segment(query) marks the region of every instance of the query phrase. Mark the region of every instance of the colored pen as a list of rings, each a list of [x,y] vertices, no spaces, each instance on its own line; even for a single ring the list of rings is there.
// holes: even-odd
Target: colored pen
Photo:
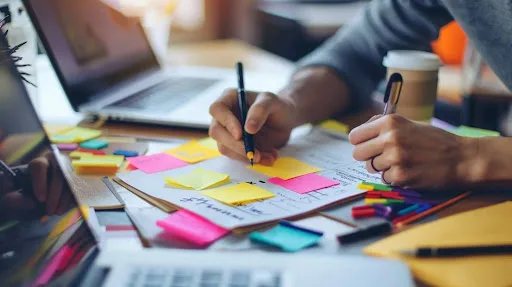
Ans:
[[[392,231],[393,227],[388,221],[383,223],[379,224],[365,228],[359,229],[352,233],[340,235],[337,237],[339,244],[347,244],[359,241],[378,236],[386,234]]]
[[[35,198],[31,192],[30,191],[29,184],[30,182],[26,172],[25,174],[21,169],[17,168],[12,169],[6,164],[1,160],[0,161],[0,169],[14,184],[14,188],[20,191],[22,194]]]
[[[475,246],[453,247],[421,247],[416,249],[410,250],[405,250],[399,251],[400,254],[408,256],[419,257],[458,257],[480,255],[491,255],[508,254],[512,254],[512,245],[489,245],[487,246]]]
[[[403,83],[403,79],[400,73],[393,73],[389,78],[386,89],[384,99],[385,106],[384,110],[383,115],[393,114],[396,113],[397,105],[399,101],[400,96]]]
[[[242,129],[243,129],[243,139],[246,153],[247,157],[250,161],[251,165],[254,165],[254,146],[253,135],[248,133],[245,129],[246,120],[248,111],[248,107],[245,89],[244,84],[244,80],[243,65],[240,61],[236,65],[237,69],[238,83],[238,98],[240,113]]]

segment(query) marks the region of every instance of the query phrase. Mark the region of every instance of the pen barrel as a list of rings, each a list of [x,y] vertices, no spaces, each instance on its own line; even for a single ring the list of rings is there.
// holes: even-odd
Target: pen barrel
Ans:
[[[253,135],[248,133],[244,130],[243,140],[245,148],[245,153],[254,152],[253,139]]]
[[[461,247],[457,247],[449,248],[451,247],[443,248],[418,248],[416,253],[416,257],[451,257],[474,256],[481,255],[512,254],[512,245],[498,245],[496,246],[483,246]]]

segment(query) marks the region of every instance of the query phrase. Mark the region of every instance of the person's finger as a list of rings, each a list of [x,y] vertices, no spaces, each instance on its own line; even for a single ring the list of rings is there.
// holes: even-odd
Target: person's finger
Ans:
[[[353,153],[353,158],[358,161],[366,161],[370,159],[383,153],[384,149],[384,145],[381,138],[377,137],[361,143],[356,145],[354,148]]]
[[[259,163],[259,164],[267,166],[273,166],[275,162],[277,159],[277,157],[275,157],[271,154],[266,153],[262,153],[261,159]]]
[[[242,135],[242,128],[239,119],[235,115],[233,110],[235,107],[234,102],[237,101],[237,97],[236,90],[231,89],[225,92],[224,95],[211,105],[209,111],[212,117],[221,125],[231,134],[233,138],[237,139],[241,139]]]
[[[366,123],[369,123],[382,117],[384,115],[375,115],[371,117]]]
[[[366,168],[368,172],[372,174],[387,170],[391,168],[391,163],[384,154],[381,154],[366,161]]]
[[[382,116],[375,119],[353,129],[349,134],[349,141],[354,145],[356,145],[374,138],[380,134],[383,129],[388,129],[394,126],[398,123],[397,117],[393,115],[386,116]]]
[[[219,146],[223,146],[231,151],[236,153],[240,156],[246,157],[245,148],[244,144],[242,140],[236,140],[224,127],[214,120],[210,128],[209,133],[210,137],[216,140]],[[256,150],[254,156],[254,161],[259,163],[260,157],[260,152]],[[224,154],[220,149],[219,151]]]
[[[239,154],[239,153],[234,151],[228,147],[218,143],[218,148],[221,153],[226,156],[232,159],[242,161],[247,161],[247,157],[244,155]]]
[[[62,195],[58,205],[56,209],[56,213],[59,215],[60,215],[64,214],[67,210],[71,202],[71,193],[69,192],[67,192],[65,184],[63,187]]]
[[[47,157],[41,157],[35,159],[30,162],[28,166],[31,175],[33,192],[39,202],[45,202],[47,198],[46,190],[48,185],[48,181],[49,173],[48,175],[49,163]]]
[[[56,166],[51,166],[51,175],[50,182],[48,186],[47,194],[46,210],[49,215],[55,214],[61,198],[63,192],[64,180],[63,176]]]
[[[276,96],[272,94],[268,93],[260,93],[256,98],[253,104],[250,107],[247,116],[245,127],[244,127],[247,132],[251,134],[256,134],[266,122],[270,114],[274,112],[278,107],[279,102]]]

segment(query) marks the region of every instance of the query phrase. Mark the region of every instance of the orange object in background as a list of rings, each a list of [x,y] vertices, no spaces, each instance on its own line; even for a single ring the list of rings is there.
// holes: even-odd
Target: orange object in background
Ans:
[[[441,29],[439,38],[436,41],[432,42],[432,46],[433,50],[441,59],[445,64],[450,65],[461,65],[462,63],[467,41],[467,37],[461,27],[454,21],[453,21]]]

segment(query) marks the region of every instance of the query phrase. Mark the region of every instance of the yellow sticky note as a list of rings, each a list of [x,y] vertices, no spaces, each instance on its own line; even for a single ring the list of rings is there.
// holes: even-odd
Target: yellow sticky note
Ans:
[[[196,141],[191,141],[177,148],[166,151],[164,152],[189,163],[195,163],[210,159],[221,155],[219,151],[205,146],[201,144]]]
[[[137,142],[137,140],[136,138],[128,137],[102,137],[98,139],[111,143],[133,143]]]
[[[320,171],[321,169],[295,159],[287,157],[277,159],[273,166],[266,166],[257,164],[252,167],[250,166],[247,167],[256,171],[264,174],[271,177],[277,177],[286,180],[307,174],[314,173]]]
[[[374,186],[362,184],[358,184],[357,187],[359,189],[368,191],[372,191],[374,190]]]
[[[198,141],[198,143],[204,146],[218,151],[218,147],[217,143],[213,138],[209,137],[207,138],[205,138]]]
[[[201,192],[202,194],[229,205],[238,206],[251,203],[257,201],[274,197],[276,196],[272,193],[255,185],[247,183],[239,183],[241,184],[234,185],[227,187],[209,190]]]
[[[54,143],[78,143],[90,140],[101,136],[102,132],[99,130],[92,129],[79,127],[76,127],[72,129],[52,136],[50,140]]]
[[[78,166],[74,167],[75,174],[88,175],[113,175],[117,173],[118,171],[118,167],[82,167]]]
[[[95,156],[95,155],[91,153],[76,151],[74,151],[69,154],[70,158],[74,159],[78,159],[82,157],[88,157]]]
[[[220,186],[229,183],[230,179],[229,175],[215,172],[207,170],[200,168],[196,168],[191,172],[183,175],[171,177],[167,176],[164,178],[167,184],[172,187],[184,189],[189,189],[202,190],[208,188],[212,188]]]
[[[120,167],[124,161],[124,157],[122,156],[110,155],[105,156],[99,155],[95,155],[91,156],[82,157],[78,160],[76,160],[72,161],[72,165],[75,167]]]
[[[336,132],[346,134],[348,134],[350,130],[349,126],[334,120],[328,120],[321,122],[318,126],[325,129]]]

